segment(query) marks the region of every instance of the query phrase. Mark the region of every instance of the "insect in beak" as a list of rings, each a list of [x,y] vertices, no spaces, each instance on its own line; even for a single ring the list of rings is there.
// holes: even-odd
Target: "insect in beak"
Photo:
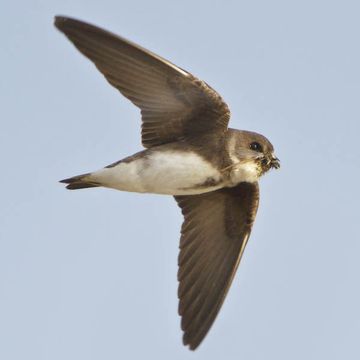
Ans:
[[[280,167],[280,160],[276,157],[272,157],[270,163],[272,168],[279,169]]]

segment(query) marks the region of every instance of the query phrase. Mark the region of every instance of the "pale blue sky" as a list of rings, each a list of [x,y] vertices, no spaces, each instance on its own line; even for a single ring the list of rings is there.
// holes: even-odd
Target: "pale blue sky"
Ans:
[[[1,71],[0,144],[1,162],[0,199],[0,358],[6,360],[181,359],[312,360],[359,359],[360,307],[359,165],[360,77],[359,17],[360,7],[358,1],[144,1],[76,1],[2,1],[0,8]],[[217,321],[200,348],[194,353],[183,347],[177,310],[176,281],[179,230],[182,218],[172,197],[131,194],[102,189],[68,192],[57,180],[102,167],[140,149],[140,119],[138,110],[109,86],[95,68],[51,25],[55,14],[63,14],[89,21],[122,35],[161,55],[203,79],[220,92],[232,110],[231,126],[263,133],[271,140],[282,163],[281,170],[272,172],[261,180],[261,203],[252,235],[233,285]]]

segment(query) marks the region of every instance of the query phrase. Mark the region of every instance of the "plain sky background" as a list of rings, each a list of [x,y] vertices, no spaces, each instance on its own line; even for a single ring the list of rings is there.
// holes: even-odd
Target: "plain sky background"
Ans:
[[[0,358],[5,360],[186,359],[264,360],[360,359],[360,262],[359,209],[360,153],[359,149],[360,93],[360,6],[358,1],[164,1],[95,1],[75,0],[2,1],[0,5],[1,82],[0,133]],[[139,111],[106,82],[93,66],[51,25],[55,14],[68,15],[91,22],[128,38],[157,53],[205,80],[221,94],[232,110],[231,127],[257,131],[267,136],[274,145],[282,166],[281,171],[272,171],[261,180],[261,202],[254,228],[236,277],[221,312],[206,339],[196,352],[191,352],[181,344],[180,320],[177,314],[177,262],[179,231],[182,218],[172,197],[125,193],[103,189],[67,192],[58,180],[102,167],[141,149]]]

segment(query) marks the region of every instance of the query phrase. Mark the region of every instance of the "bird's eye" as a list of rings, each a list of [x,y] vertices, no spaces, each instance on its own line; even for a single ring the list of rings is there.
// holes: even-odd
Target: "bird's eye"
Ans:
[[[261,152],[262,150],[262,146],[257,142],[252,142],[250,145],[250,149],[254,151]]]

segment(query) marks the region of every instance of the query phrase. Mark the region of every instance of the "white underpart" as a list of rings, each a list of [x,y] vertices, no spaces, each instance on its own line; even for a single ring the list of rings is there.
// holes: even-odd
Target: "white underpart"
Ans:
[[[259,177],[257,166],[255,162],[254,161],[251,161],[247,162],[242,162],[244,163],[239,162],[239,165],[235,166],[231,172],[230,176],[232,184],[235,185],[241,182],[248,182],[252,183],[258,181]]]
[[[157,151],[151,153],[145,157],[136,159],[130,162],[123,162],[111,168],[105,168],[91,174],[90,176],[91,180],[101,183],[103,186],[120,190],[133,192],[178,195],[190,195],[202,193],[215,190],[224,186],[222,183],[212,186],[207,187],[201,186],[210,178],[217,182],[221,179],[221,173],[208,162],[198,155],[192,152]]]
[[[248,182],[252,183],[258,181],[259,175],[257,165],[254,161],[246,161],[239,159],[236,155],[236,138],[232,137],[229,142],[228,147],[230,157],[233,163],[236,164],[233,168],[230,174],[230,180],[232,184],[230,185],[235,185],[241,182]]]

